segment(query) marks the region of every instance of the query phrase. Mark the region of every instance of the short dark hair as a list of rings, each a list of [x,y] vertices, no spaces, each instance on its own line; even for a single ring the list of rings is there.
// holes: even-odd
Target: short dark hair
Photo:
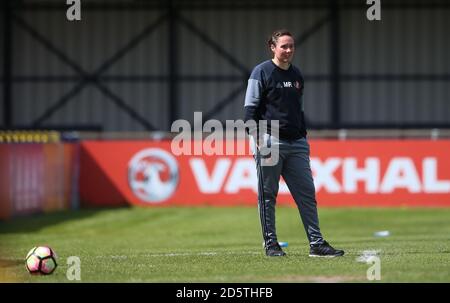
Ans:
[[[277,42],[279,37],[287,35],[288,36],[293,37],[291,33],[286,29],[281,29],[274,31],[269,37],[267,42],[270,49],[273,44],[275,46]]]

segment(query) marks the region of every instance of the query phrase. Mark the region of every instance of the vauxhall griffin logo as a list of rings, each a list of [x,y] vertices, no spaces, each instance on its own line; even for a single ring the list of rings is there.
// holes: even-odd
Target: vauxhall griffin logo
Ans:
[[[157,148],[149,148],[141,151],[134,155],[130,161],[128,167],[128,182],[134,194],[144,202],[153,203],[159,203],[169,198],[174,192],[178,184],[179,178],[179,174],[177,161],[171,154],[164,150]]]

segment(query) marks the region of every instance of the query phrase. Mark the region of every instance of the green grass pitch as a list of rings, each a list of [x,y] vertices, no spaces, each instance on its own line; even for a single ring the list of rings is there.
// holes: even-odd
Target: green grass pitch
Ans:
[[[330,259],[308,257],[308,247],[305,234],[296,208],[277,207],[277,228],[279,241],[286,241],[289,245],[285,250],[289,256],[282,258],[269,258],[264,255],[257,209],[249,207],[214,208],[210,207],[188,208],[139,208],[131,207],[105,210],[84,210],[46,214],[0,222],[0,282],[70,282],[65,275],[69,267],[66,260],[70,256],[79,256],[81,263],[81,282],[318,282],[450,282],[450,209],[400,208],[319,208],[319,215],[322,231],[325,237],[333,246],[344,249],[345,257]],[[24,257],[33,246],[48,244],[58,253],[58,268],[51,276],[31,276],[25,269]],[[366,272],[372,264],[356,261],[364,250],[376,250],[380,259],[381,281],[367,281]],[[389,237],[374,237],[374,231],[389,230]]]

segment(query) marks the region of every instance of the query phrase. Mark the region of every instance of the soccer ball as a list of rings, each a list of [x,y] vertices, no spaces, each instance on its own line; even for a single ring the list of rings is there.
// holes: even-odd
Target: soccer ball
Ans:
[[[57,266],[57,262],[56,261],[57,257],[54,251],[50,247],[46,246],[39,246],[37,247],[33,247],[28,253],[26,257],[26,267],[28,271],[32,274],[40,274],[47,275],[53,273]]]

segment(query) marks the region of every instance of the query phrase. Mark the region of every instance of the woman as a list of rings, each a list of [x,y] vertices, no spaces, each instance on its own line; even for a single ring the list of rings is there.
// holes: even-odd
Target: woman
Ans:
[[[310,257],[334,257],[344,255],[344,251],[335,249],[324,240],[319,227],[315,190],[310,165],[310,149],[306,137],[306,130],[303,103],[304,79],[299,69],[291,64],[295,49],[295,44],[292,34],[286,30],[278,30],[271,35],[268,41],[268,45],[273,55],[273,59],[262,62],[254,68],[249,79],[245,100],[245,122],[254,120],[258,125],[262,121],[267,122],[267,129],[250,129],[249,132],[256,148],[255,157],[258,174],[258,207],[265,246],[266,256],[286,256],[278,243],[275,224],[275,207],[280,177],[283,177],[297,205],[310,245]]]

